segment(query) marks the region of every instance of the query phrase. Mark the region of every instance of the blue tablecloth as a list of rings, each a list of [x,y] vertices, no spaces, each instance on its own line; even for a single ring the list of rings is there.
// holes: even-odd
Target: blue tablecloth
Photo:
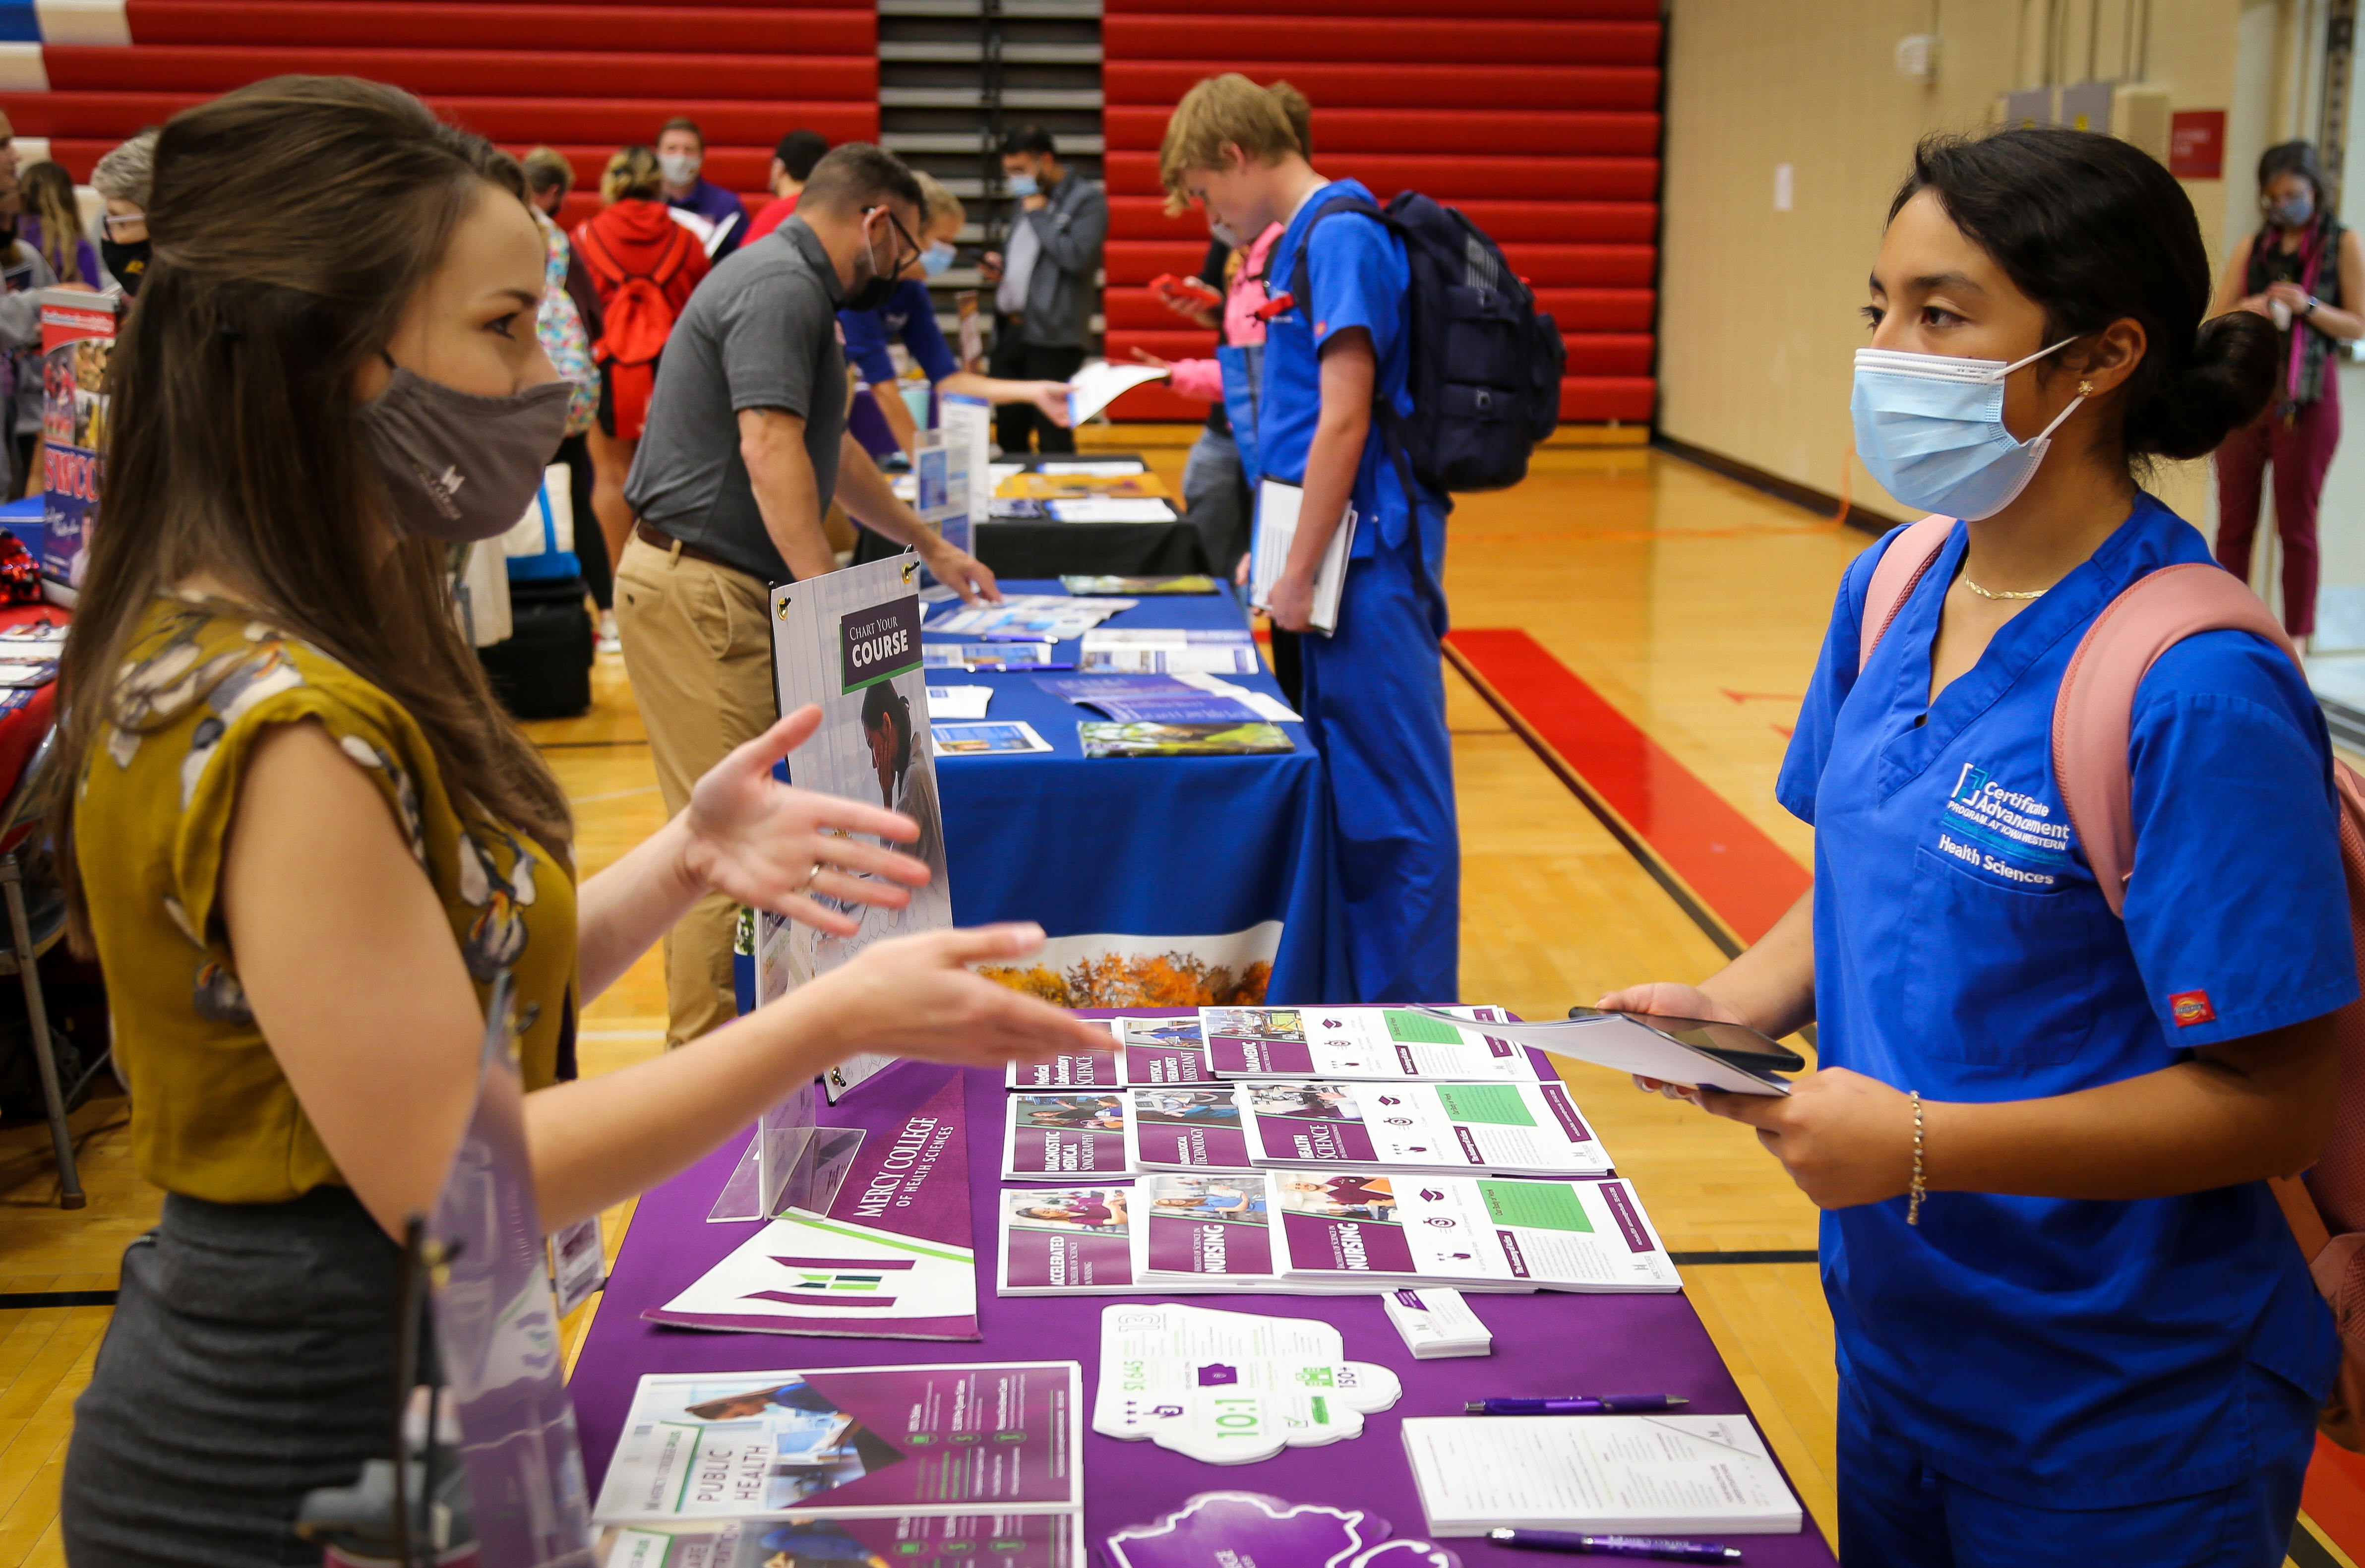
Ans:
[[[1322,763],[1299,723],[1283,726],[1298,748],[1285,756],[1084,759],[1075,724],[1099,717],[1041,688],[1033,674],[930,670],[930,685],[991,685],[990,721],[1025,720],[1055,749],[1049,754],[937,757],[956,921],[964,925],[1010,919],[1036,920],[1054,940],[1053,959],[1072,958],[1055,940],[1108,934],[1141,938],[1217,938],[1278,920],[1283,926],[1267,993],[1274,1002],[1351,1002],[1351,977],[1336,918],[1337,872]],[[1205,596],[1149,596],[1105,623],[1114,627],[1239,628],[1248,622],[1237,599],[1227,591]],[[1003,581],[1008,593],[1061,593],[1058,582]],[[1281,696],[1269,674],[1225,678]],[[1174,949],[1187,960],[1194,947],[1179,942]],[[1069,643],[1059,656],[1073,659],[1078,645]],[[1070,1005],[1127,1005],[1114,999]],[[963,641],[929,633],[929,643]]]

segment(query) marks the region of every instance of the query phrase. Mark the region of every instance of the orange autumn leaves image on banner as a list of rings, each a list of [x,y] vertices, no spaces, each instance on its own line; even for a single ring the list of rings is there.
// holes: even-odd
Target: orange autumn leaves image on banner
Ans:
[[[1060,969],[1039,962],[1031,966],[985,966],[978,971],[988,978],[1063,1007],[1114,1007],[1253,1005],[1262,1002],[1271,975],[1272,962],[1259,958],[1237,969],[1178,950],[1130,955],[1112,952],[1085,957]]]

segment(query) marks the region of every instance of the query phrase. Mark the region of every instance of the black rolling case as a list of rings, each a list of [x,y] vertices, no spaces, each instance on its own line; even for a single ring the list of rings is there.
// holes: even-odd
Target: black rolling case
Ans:
[[[477,650],[496,693],[513,716],[522,721],[573,717],[588,711],[591,702],[590,674],[595,650],[595,631],[586,605],[587,588],[579,575],[540,580],[512,579],[510,586],[512,634],[507,641]]]

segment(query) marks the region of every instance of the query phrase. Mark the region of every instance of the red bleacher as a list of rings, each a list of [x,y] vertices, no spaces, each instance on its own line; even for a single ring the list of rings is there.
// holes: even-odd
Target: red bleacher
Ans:
[[[1569,353],[1561,408],[1564,420],[1645,422],[1652,419],[1660,37],[1657,0],[1477,0],[1440,20],[1432,0],[1199,0],[1186,14],[1168,0],[1106,0],[1103,25],[1105,161],[1112,219],[1105,303],[1109,357],[1125,361],[1136,346],[1171,359],[1208,353],[1214,334],[1187,328],[1141,286],[1160,272],[1195,272],[1207,246],[1202,214],[1166,215],[1156,155],[1171,106],[1197,80],[1227,71],[1295,84],[1314,103],[1315,164],[1327,175],[1359,178],[1383,198],[1410,187],[1463,209],[1495,239],[1561,327]],[[1205,406],[1154,385],[1126,395],[1114,411],[1131,419],[1200,419]],[[1238,27],[1210,26],[1210,15],[1253,18]]]
[[[837,141],[878,136],[876,0],[801,0],[790,9],[762,0],[701,0],[696,4],[585,4],[566,0],[477,4],[439,0],[128,0],[129,48],[43,46],[50,93],[0,95],[17,133],[50,139],[52,155],[82,181],[100,154],[138,129],[224,90],[280,73],[353,73],[420,93],[439,114],[519,152],[538,142],[555,146],[576,167],[579,187],[564,218],[570,223],[596,207],[596,176],[615,146],[654,141],[663,121],[680,114],[699,120],[709,142],[704,174],[759,207],[772,145],[787,130],[804,125]]]

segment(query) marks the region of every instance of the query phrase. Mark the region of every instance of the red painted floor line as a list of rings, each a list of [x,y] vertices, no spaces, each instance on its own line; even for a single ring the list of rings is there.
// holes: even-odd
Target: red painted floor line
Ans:
[[[2342,1450],[2319,1434],[2303,1488],[2303,1507],[2321,1533],[2353,1560],[2365,1561],[2365,1457]]]
[[[1605,801],[1744,944],[1763,935],[1810,885],[1810,873],[1765,834],[1619,711],[1523,630],[1467,629],[1452,632],[1447,641],[1490,689]]]

